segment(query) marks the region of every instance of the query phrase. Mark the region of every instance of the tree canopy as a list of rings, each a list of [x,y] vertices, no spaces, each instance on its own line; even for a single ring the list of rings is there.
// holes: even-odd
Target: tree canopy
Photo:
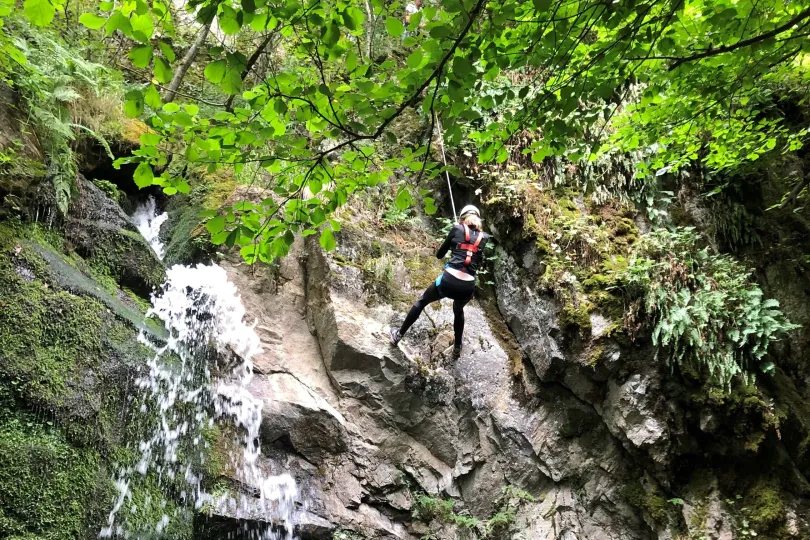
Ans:
[[[212,175],[226,167],[261,182],[276,194],[259,203],[243,201],[208,217],[213,242],[241,246],[246,261],[268,261],[287,253],[295,234],[320,234],[321,244],[330,250],[338,224],[331,215],[351,194],[388,181],[407,171],[422,182],[444,171],[429,152],[438,122],[448,147],[473,143],[480,163],[503,163],[523,153],[538,163],[554,155],[574,163],[626,152],[637,154],[636,180],[695,166],[718,172],[767,153],[799,149],[808,131],[779,112],[776,87],[806,84],[810,75],[810,8],[799,0],[530,0],[447,0],[427,3],[405,24],[405,4],[378,0],[330,0],[288,1],[244,0],[188,1],[182,11],[163,0],[104,1],[80,14],[79,21],[98,36],[125,46],[133,78],[142,82],[127,92],[126,114],[144,119],[150,129],[133,155],[118,160],[137,164],[135,180],[140,187],[158,185],[168,194],[189,191],[190,172],[202,168]],[[397,141],[396,121],[412,108],[431,126],[423,140]],[[32,24],[49,25],[61,6],[58,0],[25,0],[25,12]],[[402,182],[395,203],[404,209],[415,197]],[[203,84],[183,85],[182,76],[190,69],[204,77]],[[425,197],[426,211],[436,212],[433,198]],[[192,32],[178,30],[193,19]]]

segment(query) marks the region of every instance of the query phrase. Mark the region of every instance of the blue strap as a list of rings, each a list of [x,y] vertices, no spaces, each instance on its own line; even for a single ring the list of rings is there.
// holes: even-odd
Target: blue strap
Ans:
[[[441,272],[435,281],[435,284],[437,288],[440,286],[443,273],[442,274]]]

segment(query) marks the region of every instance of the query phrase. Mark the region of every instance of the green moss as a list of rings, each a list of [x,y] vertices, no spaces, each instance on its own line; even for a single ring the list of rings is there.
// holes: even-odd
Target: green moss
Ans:
[[[593,367],[597,366],[601,361],[605,351],[605,344],[598,344],[593,347],[588,355],[588,364]]]
[[[93,237],[92,241],[94,248],[86,257],[89,263],[98,273],[111,275],[119,284],[127,286],[145,297],[155,288],[159,287],[165,279],[165,269],[152,254],[151,248],[140,234],[124,229],[100,229],[92,233]]]
[[[0,537],[29,535],[56,540],[70,540],[94,536],[93,531],[103,520],[107,502],[112,494],[112,487],[98,451],[91,447],[76,447],[68,442],[61,431],[50,422],[43,424],[37,416],[16,410],[8,388],[0,386],[0,393],[6,394],[0,405]]]
[[[35,226],[9,221],[0,223],[0,367],[0,537],[15,536],[58,540],[95,537],[109,510],[114,493],[111,479],[116,463],[132,463],[138,456],[123,447],[126,440],[141,440],[156,420],[151,413],[128,416],[126,410],[139,407],[127,401],[134,372],[153,354],[137,340],[137,324],[141,323],[145,302],[130,291],[133,319],[111,310],[117,300],[85,272],[90,265],[75,253],[67,258],[58,250],[67,244],[53,231],[41,231]],[[131,530],[151,530],[165,512],[169,517],[170,538],[190,538],[191,519],[169,499],[164,506],[156,478],[148,477],[131,485],[132,497],[124,511]],[[64,282],[75,292],[62,288]]]
[[[209,258],[215,251],[205,227],[205,218],[200,217],[201,212],[207,210],[218,210],[225,206],[237,187],[237,182],[226,169],[220,169],[216,174],[202,172],[193,173],[191,182],[192,188],[188,196],[178,195],[171,197],[167,208],[168,218],[162,230],[166,231],[162,237],[166,246],[164,260],[167,265],[179,263],[187,264]]]
[[[414,288],[421,290],[426,288],[433,282],[442,271],[442,263],[435,257],[425,257],[417,254],[412,257],[406,258],[404,265],[408,271],[411,284]]]
[[[778,484],[774,480],[764,478],[757,481],[744,495],[744,505],[748,510],[748,517],[753,529],[760,533],[774,533],[784,526],[786,518],[785,503],[781,497]],[[774,537],[783,537],[778,535]]]
[[[639,480],[627,485],[622,489],[622,493],[627,503],[645,512],[653,521],[655,525],[667,525],[670,521],[670,508],[665,498],[659,494],[657,488],[653,487],[649,493],[643,486]]]
[[[590,313],[594,307],[592,303],[587,302],[581,302],[576,306],[573,302],[566,303],[560,313],[559,320],[561,325],[566,326],[572,326],[577,327],[582,330],[590,330],[591,324]]]
[[[119,203],[121,194],[117,186],[113,183],[109,181],[100,179],[97,179],[92,182],[100,189],[111,199]]]

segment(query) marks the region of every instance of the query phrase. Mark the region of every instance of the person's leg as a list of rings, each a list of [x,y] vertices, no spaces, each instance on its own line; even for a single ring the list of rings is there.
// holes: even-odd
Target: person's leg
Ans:
[[[453,304],[454,316],[454,352],[459,353],[462,343],[462,339],[465,322],[464,315],[464,308],[473,296],[470,293],[468,296],[454,300]]]
[[[410,310],[398,331],[397,341],[402,338],[409,329],[416,321],[419,317],[424,309],[427,305],[440,299],[441,297],[436,283],[432,283],[423,293],[419,299],[415,303]]]

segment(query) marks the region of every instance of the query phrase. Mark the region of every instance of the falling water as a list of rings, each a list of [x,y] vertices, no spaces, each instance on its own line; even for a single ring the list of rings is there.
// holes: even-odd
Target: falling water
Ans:
[[[254,398],[246,388],[253,375],[251,359],[260,349],[258,336],[245,322],[245,311],[234,284],[228,281],[226,271],[217,265],[176,266],[167,270],[167,279],[161,291],[152,297],[153,306],[146,315],[158,317],[170,332],[167,342],[157,344],[143,332],[139,339],[156,351],[136,383],[136,408],[131,414],[149,425],[145,436],[132,447],[134,459],[119,470],[115,479],[118,494],[100,537],[127,537],[145,533],[158,537],[170,537],[167,528],[171,521],[189,519],[191,510],[211,511],[238,518],[247,518],[273,524],[247,531],[250,538],[272,540],[291,539],[296,519],[297,485],[289,474],[267,475],[260,466],[259,432],[262,420],[262,402]],[[234,434],[226,470],[240,489],[216,496],[205,491],[203,481],[211,435],[215,429]],[[160,519],[146,525],[152,530],[132,530],[127,514],[137,514],[139,504],[159,507]],[[159,485],[162,500],[136,500],[134,487]],[[161,218],[155,214],[154,201],[150,201],[152,218],[145,221],[156,234],[147,238],[154,247]],[[168,491],[180,496],[180,506],[172,504]]]
[[[132,218],[138,230],[147,241],[161,260],[164,254],[164,246],[159,237],[161,227],[168,218],[168,213],[164,212],[158,213],[154,197],[150,196],[145,202],[137,206]]]

